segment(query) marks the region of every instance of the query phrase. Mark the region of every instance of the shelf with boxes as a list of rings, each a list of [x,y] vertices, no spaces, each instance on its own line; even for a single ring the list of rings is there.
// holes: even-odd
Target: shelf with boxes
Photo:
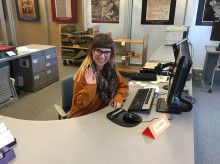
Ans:
[[[115,49],[116,58],[120,58],[121,60],[121,62],[117,62],[117,67],[120,72],[137,73],[139,73],[140,68],[146,63],[147,59],[147,52],[149,35],[147,33],[145,36],[144,34],[143,40],[131,39],[113,39],[114,43]],[[130,50],[131,44],[137,44],[141,45],[141,52],[137,53],[139,52],[132,51]],[[133,59],[137,59],[138,61],[140,58],[140,64],[134,64],[130,61]]]
[[[76,24],[61,24],[59,25],[61,48],[61,53],[64,67],[65,65],[66,67],[67,63],[68,60],[70,64],[73,61],[77,61],[82,62],[85,58],[87,54],[87,50],[88,50],[91,43],[95,34],[99,33],[99,26],[95,26],[91,28],[87,28],[89,29],[86,31],[80,31],[76,30],[75,25]]]

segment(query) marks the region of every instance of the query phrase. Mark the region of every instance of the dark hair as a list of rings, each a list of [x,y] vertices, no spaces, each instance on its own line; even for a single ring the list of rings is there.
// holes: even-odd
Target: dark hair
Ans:
[[[93,40],[87,53],[87,57],[84,60],[80,67],[80,68],[77,73],[79,73],[80,78],[84,72],[88,67],[89,66],[91,66],[93,61],[93,50],[96,48],[104,48],[111,49],[112,52],[111,53],[110,60],[109,58],[109,63],[114,64],[115,64],[115,59],[114,48],[114,44],[112,38],[108,35],[100,33],[100,34],[95,35],[94,39]]]
[[[92,55],[92,51],[96,48],[107,48],[111,49],[112,53],[111,52],[111,56],[114,56],[114,44],[112,38],[108,35],[100,33],[101,34],[98,34],[95,36],[93,41],[90,46],[88,53],[88,55]]]

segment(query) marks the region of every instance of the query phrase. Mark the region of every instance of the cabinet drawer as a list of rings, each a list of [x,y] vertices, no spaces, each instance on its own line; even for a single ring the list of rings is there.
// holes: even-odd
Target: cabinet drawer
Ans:
[[[34,87],[36,88],[46,83],[47,81],[46,75],[46,71],[44,71],[34,74]]]
[[[48,82],[58,77],[58,68],[56,64],[55,66],[48,69],[47,70],[46,72],[47,76],[47,80]]]
[[[53,58],[53,59],[46,61],[46,69],[48,69],[52,67],[57,66],[57,58]]]
[[[33,73],[41,72],[41,71],[45,70],[45,55],[41,53],[33,55],[32,56],[32,63]]]
[[[50,53],[45,55],[46,59],[46,61],[49,61],[55,59],[53,58],[57,58],[57,53]]]

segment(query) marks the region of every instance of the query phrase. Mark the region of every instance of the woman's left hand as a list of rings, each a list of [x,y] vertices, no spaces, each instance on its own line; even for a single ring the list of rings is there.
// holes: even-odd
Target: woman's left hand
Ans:
[[[116,101],[112,103],[112,105],[114,108],[115,109],[121,108],[122,106],[123,105],[119,102]]]

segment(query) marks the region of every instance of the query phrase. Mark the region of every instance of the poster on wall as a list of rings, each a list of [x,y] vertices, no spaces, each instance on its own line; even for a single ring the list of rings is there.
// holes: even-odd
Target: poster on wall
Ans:
[[[215,20],[220,20],[220,0],[199,0],[198,7],[196,22],[196,25],[201,25],[212,26],[212,22]]]
[[[16,5],[17,13],[18,20],[31,21],[39,21],[38,6],[38,0],[17,0],[15,1]]]
[[[176,4],[176,0],[142,0],[142,11],[141,20],[141,24],[165,24],[172,25],[174,22],[175,10]]]
[[[119,8],[120,0],[91,0],[91,7],[92,23],[119,23]]]
[[[51,4],[52,14],[53,21],[58,22],[69,22],[76,23],[76,5],[75,0],[51,0]]]

